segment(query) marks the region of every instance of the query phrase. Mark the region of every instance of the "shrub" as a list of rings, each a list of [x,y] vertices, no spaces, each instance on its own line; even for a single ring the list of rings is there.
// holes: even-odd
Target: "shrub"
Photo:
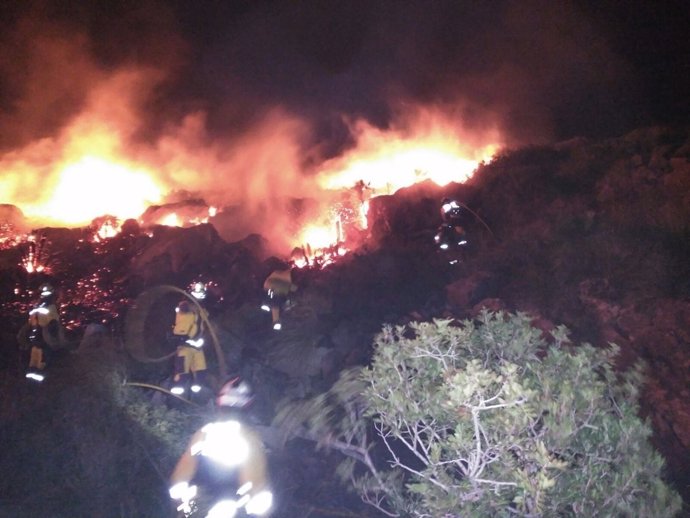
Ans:
[[[339,470],[365,500],[390,516],[442,517],[471,516],[672,516],[680,510],[680,497],[661,480],[663,461],[649,443],[650,427],[638,417],[637,397],[642,378],[639,367],[617,377],[612,365],[618,347],[595,348],[588,344],[572,347],[563,326],[554,330],[552,344],[547,344],[527,315],[483,312],[476,322],[467,321],[460,325],[448,320],[412,324],[408,327],[387,327],[376,337],[374,358],[370,367],[345,373],[329,392],[307,402],[286,407],[277,420],[289,431],[318,440],[320,445],[336,448],[348,456]]]

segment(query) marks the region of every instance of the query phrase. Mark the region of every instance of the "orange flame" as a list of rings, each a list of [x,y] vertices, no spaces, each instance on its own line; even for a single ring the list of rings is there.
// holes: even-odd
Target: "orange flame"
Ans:
[[[362,120],[350,125],[357,138],[357,146],[345,155],[326,162],[317,177],[317,181],[321,188],[327,191],[351,189],[353,194],[350,198],[351,207],[345,207],[356,214],[355,220],[359,229],[367,229],[367,215],[370,198],[385,194],[391,194],[400,189],[429,179],[441,187],[453,182],[461,183],[470,178],[480,163],[490,161],[499,148],[498,133],[493,130],[467,137],[467,131],[457,128],[441,112],[418,109],[404,119],[404,128],[384,130],[377,129]],[[342,226],[344,222],[341,214],[340,232],[337,236],[326,227],[306,226],[300,237],[303,241],[319,249],[326,250],[342,243],[343,239]],[[315,228],[321,229],[319,233],[315,234]],[[354,218],[346,218],[349,224]]]
[[[350,188],[358,182],[363,182],[377,194],[391,194],[397,190],[429,179],[441,187],[451,182],[463,182],[470,178],[481,162],[490,160],[499,148],[497,132],[491,130],[476,143],[478,136],[473,136],[471,140],[463,140],[462,131],[455,127],[441,113],[419,110],[416,114],[408,116],[405,129],[380,130],[363,121],[358,121],[352,125],[353,133],[358,136],[357,145],[354,150],[325,164],[319,176],[319,184],[325,189],[335,189]]]
[[[26,215],[47,220],[58,220],[67,225],[83,223],[89,221],[96,215],[113,214],[122,219],[136,217],[142,213],[148,205],[160,199],[161,191],[153,179],[153,175],[141,169],[133,169],[121,164],[96,156],[84,156],[77,161],[67,165],[60,171],[58,182],[49,201],[41,205],[25,207]]]
[[[110,214],[123,219],[137,216],[150,204],[160,201],[164,190],[150,166],[125,157],[124,143],[136,128],[137,117],[133,111],[134,98],[143,81],[151,81],[143,72],[120,72],[102,82],[89,95],[83,112],[73,119],[72,123],[53,137],[34,141],[22,148],[0,156],[0,189],[32,222],[77,226],[87,223],[99,216]]]
[[[160,220],[159,224],[167,226],[173,226],[177,227],[182,226],[181,222],[176,213],[171,213]]]
[[[6,223],[0,223],[0,250],[8,249],[13,248],[21,243],[24,237],[14,226]]]
[[[367,218],[369,207],[369,202],[370,201],[366,200],[361,203],[358,213],[360,227],[365,230],[368,226],[368,218]]]
[[[300,232],[299,243],[309,244],[312,249],[320,249],[327,248],[338,242],[338,237],[335,228],[330,228],[327,226],[321,226],[309,224]]]
[[[21,265],[27,273],[39,273],[44,272],[48,273],[50,270],[46,263],[45,244],[45,238],[33,234],[29,234],[26,239],[27,246],[26,249],[22,255]]]
[[[240,136],[213,138],[207,132],[204,112],[188,113],[177,126],[172,125],[154,142],[137,143],[134,137],[142,127],[138,110],[163,77],[154,70],[129,70],[94,76],[94,87],[89,93],[82,112],[53,137],[31,142],[23,148],[0,155],[0,190],[8,202],[19,207],[32,224],[43,223],[79,226],[107,213],[119,219],[140,218],[149,206],[167,203],[172,193],[182,192],[214,205],[204,214],[166,213],[161,224],[186,226],[207,222],[216,212],[215,206],[232,207],[233,217],[213,219],[223,237],[240,240],[251,232],[261,233],[278,250],[291,246],[308,244],[315,249],[340,247],[351,224],[366,229],[366,212],[369,198],[429,179],[442,186],[451,181],[461,182],[470,177],[479,162],[488,160],[501,142],[495,130],[473,133],[464,130],[445,112],[412,108],[385,131],[360,120],[349,123],[357,145],[341,157],[325,161],[312,175],[305,174],[305,163],[319,163],[313,155],[306,160],[300,143],[308,131],[308,123],[278,108],[268,110]],[[290,210],[290,198],[315,198],[320,206],[310,212],[307,221],[296,221]],[[362,189],[353,192],[348,206],[333,215],[335,194],[359,184]]]
[[[94,220],[95,229],[93,237],[93,241],[97,243],[101,243],[116,236],[121,230],[121,222],[117,218],[110,216],[105,216],[105,217]]]
[[[302,154],[299,142],[307,127],[304,122],[278,108],[265,111],[242,136],[214,137],[207,134],[205,113],[201,112],[188,113],[178,126],[171,125],[153,142],[136,142],[135,135],[143,127],[137,111],[160,79],[154,71],[136,70],[119,72],[101,78],[89,94],[82,112],[56,134],[0,155],[0,190],[5,202],[17,206],[26,217],[30,226],[48,225],[81,226],[104,214],[110,214],[120,219],[139,218],[148,207],[167,203],[180,193],[212,203],[208,213],[167,223],[185,226],[206,222],[218,212],[216,207],[238,206],[238,217],[226,222],[224,238],[241,239],[251,232],[260,233],[277,245],[288,246],[283,224],[287,219],[289,199],[314,193],[313,179],[301,172]],[[264,210],[268,204],[276,209],[269,215]]]

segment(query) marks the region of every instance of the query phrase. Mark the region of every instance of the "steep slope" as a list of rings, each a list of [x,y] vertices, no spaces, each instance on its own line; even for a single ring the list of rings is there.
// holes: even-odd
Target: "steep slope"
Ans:
[[[100,507],[108,507],[142,476],[153,491],[147,504],[130,502],[130,509],[102,516],[135,516],[144,508],[160,507],[166,470],[176,452],[175,439],[183,441],[200,415],[185,408],[170,410],[164,398],[117,385],[127,379],[164,385],[171,365],[145,366],[130,360],[122,332],[123,322],[136,296],[159,283],[184,287],[196,277],[213,283],[208,303],[230,369],[249,378],[257,389],[257,420],[267,425],[281,399],[315,394],[328,387],[343,367],[367,363],[373,337],[384,323],[397,324],[443,316],[470,318],[483,306],[531,312],[539,326],[568,325],[577,339],[600,345],[612,340],[622,346],[621,365],[641,359],[647,361],[649,381],[643,395],[643,408],[655,427],[654,442],[667,458],[672,479],[689,502],[690,410],[687,376],[690,360],[690,141],[688,131],[652,128],[605,142],[572,141],[553,146],[509,151],[481,168],[469,183],[440,188],[427,182],[372,200],[366,244],[326,268],[295,271],[296,293],[282,333],[272,332],[267,315],[258,310],[263,280],[277,260],[266,257],[264,243],[257,235],[238,243],[225,243],[209,224],[187,229],[156,228],[146,234],[133,223],[128,231],[100,245],[87,243],[81,231],[45,230],[55,261],[52,274],[28,276],[16,265],[20,250],[12,248],[0,251],[0,316],[4,317],[0,378],[2,382],[3,436],[25,441],[23,448],[0,457],[0,467],[13,516],[29,516],[36,509],[18,480],[31,480],[30,470],[46,474],[35,480],[37,493],[59,507],[65,494],[75,500],[73,517],[94,512],[85,495],[98,493]],[[49,390],[27,392],[14,337],[28,301],[27,289],[50,277],[61,286],[63,310],[75,324],[75,337],[86,324],[99,322],[107,332],[90,336],[76,354],[63,354]],[[303,516],[317,507],[323,517],[345,508],[365,512],[332,478],[333,458],[312,453],[309,444],[294,444],[280,451],[275,443],[276,479],[285,486],[284,516]],[[466,206],[469,246],[463,262],[452,266],[433,244],[443,195],[454,196]],[[121,467],[109,473],[115,488],[105,493],[92,477],[69,479],[76,469],[92,473],[100,459],[131,449],[134,436],[153,459],[142,461],[139,447],[136,475]],[[162,300],[149,319],[151,347],[162,347],[175,300]],[[51,429],[69,449],[90,443],[94,456],[79,454],[79,464],[65,463],[45,438]],[[74,374],[97,367],[113,374],[117,381],[99,393],[97,378]],[[99,419],[89,418],[99,404],[85,395],[98,392],[108,403]],[[104,453],[95,446],[105,424],[114,447]],[[20,459],[32,450],[32,443],[42,455],[23,467]],[[136,434],[131,419],[123,420],[127,406],[135,407]],[[41,420],[23,408],[34,408],[46,417]],[[66,409],[70,410],[73,426],[63,422]],[[188,421],[176,427],[179,409]],[[47,491],[48,479],[63,480]],[[47,426],[43,435],[36,432],[39,421]]]

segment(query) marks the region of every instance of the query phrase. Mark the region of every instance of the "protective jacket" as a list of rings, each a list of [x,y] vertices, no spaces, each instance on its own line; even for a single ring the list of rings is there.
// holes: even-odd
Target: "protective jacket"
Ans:
[[[181,301],[176,308],[175,323],[173,327],[173,334],[178,342],[174,365],[173,392],[177,394],[182,394],[188,389],[187,385],[191,383],[194,378],[195,382],[191,387],[193,391],[198,391],[205,382],[205,372],[207,368],[207,364],[203,347],[204,343],[203,334],[204,328],[202,316],[206,316],[206,311],[187,301]]]
[[[44,329],[48,328],[53,321],[57,325],[59,321],[59,317],[56,305],[53,303],[42,302],[37,306],[32,309],[29,313],[28,319],[30,327],[40,327]]]
[[[265,291],[273,291],[276,295],[285,297],[292,291],[296,291],[296,287],[292,282],[291,270],[274,270],[266,279],[263,286]]]
[[[175,336],[195,339],[202,335],[203,329],[203,323],[199,309],[195,306],[185,301],[177,305],[176,311],[175,322],[173,329],[173,333]]]
[[[268,491],[267,462],[262,441],[256,432],[246,425],[234,419],[227,419],[207,424],[193,435],[186,449],[176,465],[170,478],[172,496],[176,487],[197,485],[201,492],[217,496],[235,494],[239,490],[251,498]]]
[[[52,302],[44,301],[29,311],[27,322],[18,333],[18,340],[21,346],[30,348],[30,355],[27,376],[42,382],[42,375],[36,374],[44,370],[49,360],[51,350],[60,348],[60,336],[59,317],[56,305]]]
[[[267,293],[268,297],[266,305],[270,310],[272,317],[273,325],[274,329],[278,330],[282,327],[280,313],[282,308],[287,301],[290,292],[296,291],[297,286],[292,283],[292,276],[290,268],[285,270],[274,270],[266,279],[263,286]]]
[[[27,321],[20,330],[17,336],[17,340],[22,348],[27,349],[33,347],[42,347],[40,348],[52,347],[57,348],[59,344],[59,326],[57,310],[53,304],[47,306],[42,304],[32,309],[29,313]]]
[[[443,223],[438,229],[434,239],[436,243],[442,250],[446,250],[450,248],[466,245],[467,242],[464,231],[461,227]]]

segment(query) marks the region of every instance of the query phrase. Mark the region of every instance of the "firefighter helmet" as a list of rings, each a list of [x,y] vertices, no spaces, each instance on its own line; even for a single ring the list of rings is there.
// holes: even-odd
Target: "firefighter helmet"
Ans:
[[[206,295],[206,285],[200,281],[193,283],[191,288],[190,293],[195,299],[200,300],[205,299]]]
[[[219,407],[241,409],[247,407],[253,400],[253,394],[249,383],[243,380],[239,376],[233,378],[224,384],[220,390],[217,397],[216,402]]]
[[[447,218],[455,219],[459,218],[461,213],[461,208],[459,204],[454,200],[447,198],[442,199],[441,212],[444,219],[449,219]]]
[[[39,291],[40,298],[45,300],[50,298],[54,296],[55,292],[55,290],[53,286],[49,283],[45,283],[40,286]]]

